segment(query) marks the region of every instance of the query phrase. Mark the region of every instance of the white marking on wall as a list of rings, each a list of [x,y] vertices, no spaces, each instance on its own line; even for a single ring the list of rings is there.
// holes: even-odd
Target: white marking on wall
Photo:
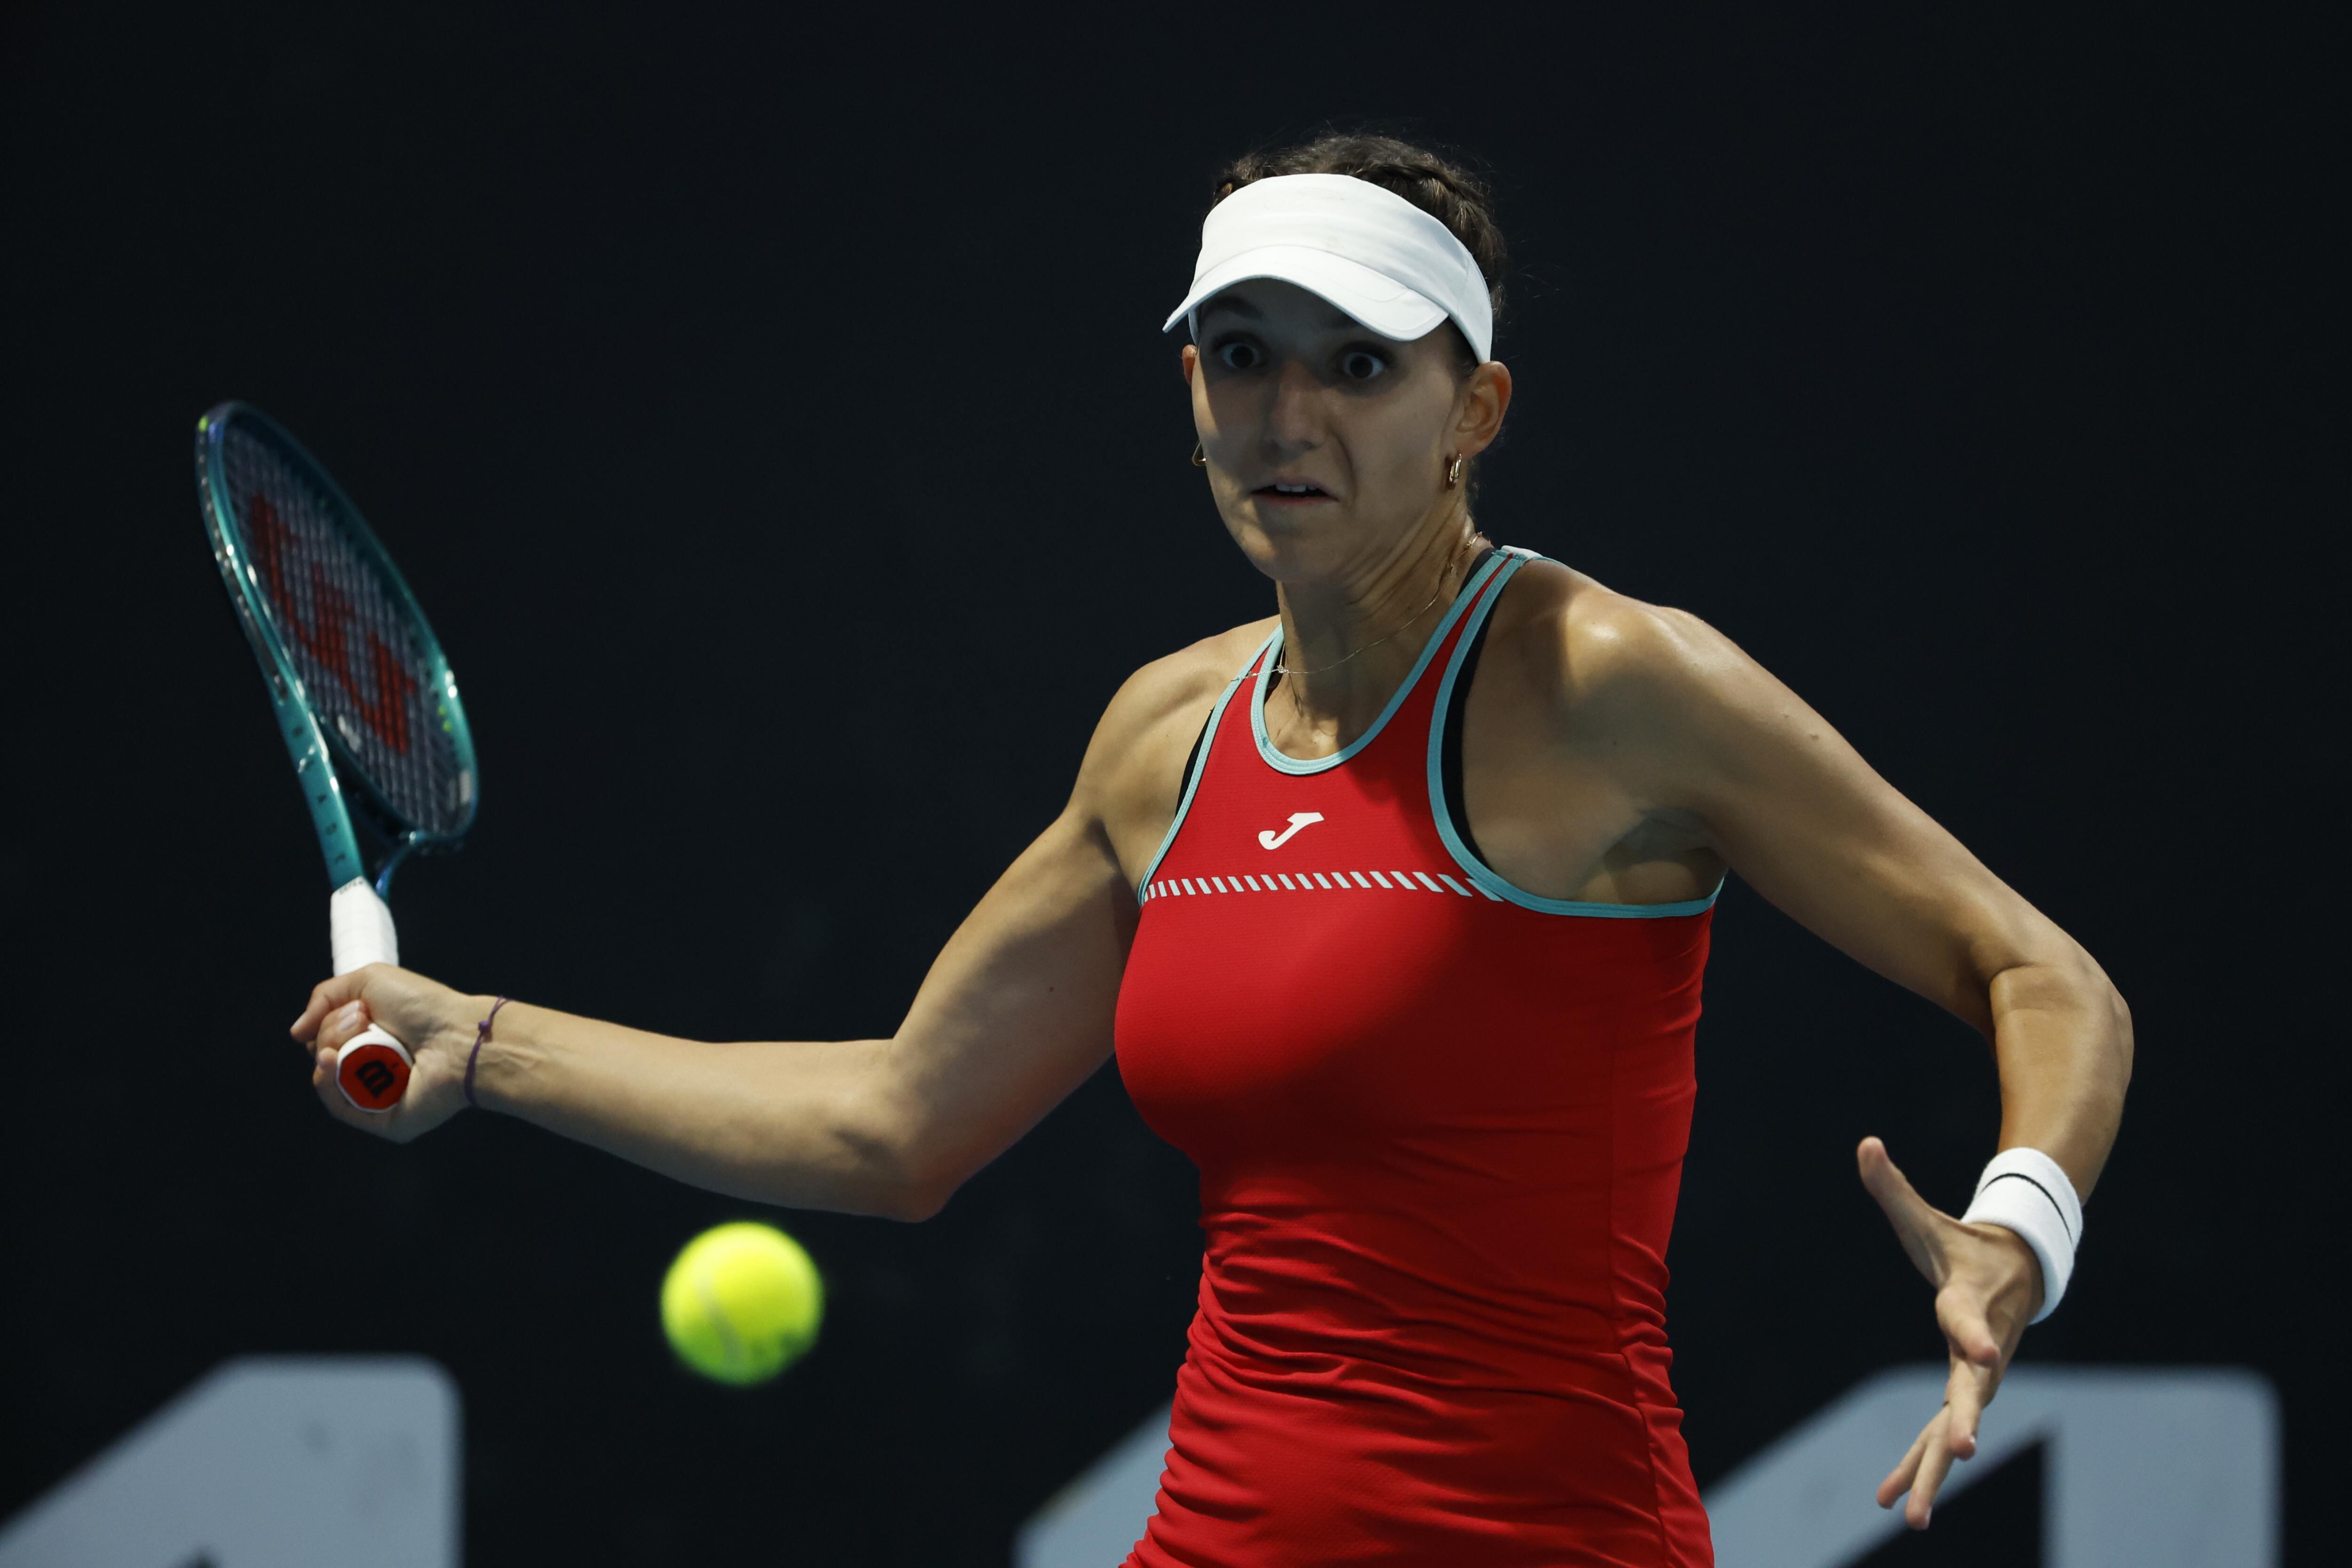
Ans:
[[[203,1562],[237,1568],[455,1568],[460,1556],[461,1485],[459,1400],[446,1371],[422,1357],[246,1357],[226,1363],[0,1528],[0,1568],[163,1568]]]
[[[1322,873],[1310,873],[1316,882],[1326,890],[1332,890],[1332,885]]]
[[[2261,1568],[2276,1561],[2278,1465],[2277,1405],[2270,1385],[2255,1373],[2221,1368],[2087,1368],[2027,1364],[2011,1370],[1980,1425],[1979,1458],[1953,1468],[1937,1505],[2032,1445],[2046,1444],[2042,1554],[2045,1568]],[[1899,1511],[1877,1509],[1872,1488],[1942,1400],[1948,1369],[1939,1364],[1891,1370],[1864,1383],[1717,1483],[1706,1496],[1718,1559],[1731,1568],[1838,1568],[1904,1531]]]
[[[1444,892],[1444,889],[1425,873],[1414,871],[1413,875],[1433,892]]]
[[[1391,885],[1387,879],[1379,871],[1375,869],[1369,874],[1382,889],[1390,889]]]
[[[1105,1568],[1122,1562],[1156,1510],[1156,1497],[1168,1446],[1171,1408],[1163,1406],[1045,1503],[1018,1529],[1012,1554],[1016,1568]]]
[[[1454,891],[1465,898],[1472,896],[1469,890],[1445,873],[1439,873],[1439,879]]]
[[[1372,885],[1365,877],[1362,872],[1350,872],[1349,874],[1359,885],[1369,889]]]

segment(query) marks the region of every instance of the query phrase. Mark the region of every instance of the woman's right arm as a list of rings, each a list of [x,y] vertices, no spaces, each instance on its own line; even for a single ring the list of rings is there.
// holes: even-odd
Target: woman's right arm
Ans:
[[[938,956],[898,1031],[887,1039],[716,1044],[673,1038],[517,1003],[502,1008],[475,1068],[478,1101],[694,1184],[778,1205],[923,1218],[1082,1082],[1110,1054],[1115,1004],[1138,910],[1113,840],[1130,849],[1171,817],[1183,753],[1203,706],[1172,659],[1131,679],[1098,727],[1068,806],[994,885]],[[466,1061],[491,998],[465,995],[404,970],[376,965],[320,984],[292,1032],[312,1048],[320,1098],[340,1120],[394,1139],[414,1138],[462,1108]],[[332,1083],[333,1052],[373,1016],[411,1046],[417,1058],[405,1100],[389,1114],[362,1113],[346,1103]]]

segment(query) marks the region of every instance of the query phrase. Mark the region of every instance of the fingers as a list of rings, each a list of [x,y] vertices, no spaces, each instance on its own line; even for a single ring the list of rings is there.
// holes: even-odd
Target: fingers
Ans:
[[[1997,1382],[1997,1373],[1955,1353],[1947,1384],[1947,1406],[1930,1425],[1911,1486],[1905,1512],[1906,1523],[1913,1529],[1927,1529],[1936,1500],[1953,1463],[1971,1459],[1979,1453],[1979,1424]]]
[[[1905,1508],[1905,1523],[1913,1530],[1923,1530],[1929,1524],[1935,1496],[1953,1458],[1948,1439],[1950,1411],[1948,1405],[1927,1422],[1903,1458],[1876,1489],[1876,1500],[1882,1509],[1891,1508],[1908,1492],[1910,1498]]]
[[[1930,1523],[1935,1502],[1953,1464],[1973,1458],[1979,1451],[1978,1428],[1985,1404],[1990,1400],[1993,1378],[1986,1371],[1955,1356],[1947,1390],[1947,1405],[1926,1425],[1903,1458],[1877,1487],[1874,1499],[1883,1510],[1909,1495],[1904,1510],[1905,1522],[1912,1530],[1925,1530]]]
[[[1948,1409],[1932,1421],[1923,1436],[1922,1449],[1904,1510],[1905,1521],[1911,1530],[1925,1530],[1930,1523],[1935,1499],[1954,1458],[1948,1441]]]
[[[1930,1433],[1943,1417],[1940,1412],[1922,1431],[1910,1446],[1904,1458],[1880,1484],[1876,1492],[1877,1504],[1883,1509],[1892,1508],[1911,1487],[1926,1448]]]
[[[1998,1372],[2003,1361],[2003,1346],[1990,1326],[1980,1293],[1956,1281],[1938,1291],[1936,1302],[1937,1316],[1957,1366],[1963,1362],[1983,1372]]]
[[[1894,1163],[1882,1140],[1873,1135],[1863,1139],[1857,1148],[1857,1164],[1862,1182],[1896,1226],[1924,1219],[1935,1213]]]
[[[341,1005],[327,1014],[315,1030],[316,1051],[331,1063],[334,1056],[348,1042],[369,1027],[373,1017],[364,1000],[352,1000]]]
[[[1986,1397],[1982,1370],[1955,1354],[1947,1387],[1946,1445],[1954,1457],[1960,1459],[1973,1458],[1977,1451],[1977,1434]]]
[[[1946,1274],[1937,1222],[1952,1223],[1924,1200],[1893,1163],[1882,1141],[1874,1136],[1864,1139],[1857,1148],[1857,1162],[1862,1182],[1888,1218],[1906,1253],[1926,1279],[1940,1288]]]
[[[369,1026],[373,1020],[365,1001],[351,1000],[327,1012],[313,1025],[309,1047],[312,1059],[312,1085],[325,1107],[339,1120],[356,1126],[370,1127],[373,1119],[350,1104],[337,1080],[338,1057],[342,1047]]]
[[[1903,1516],[1914,1531],[1927,1528],[1937,1497],[1953,1464],[1977,1456],[1981,1415],[1997,1387],[2008,1348],[1994,1331],[1987,1310],[1987,1282],[2000,1272],[1988,1263],[2001,1261],[1978,1246],[1970,1229],[1927,1203],[1892,1162],[1881,1140],[1866,1137],[1856,1149],[1860,1177],[1893,1226],[1908,1256],[1937,1289],[1937,1312],[1951,1356],[1946,1404],[1876,1489],[1878,1505],[1888,1509],[1907,1493]]]
[[[380,1138],[405,1143],[465,1109],[459,1077],[443,1059],[459,1047],[450,1042],[473,1032],[457,1022],[477,1020],[486,1004],[392,965],[373,964],[318,984],[290,1031],[310,1055],[313,1089],[333,1119]],[[397,1037],[413,1055],[414,1068],[405,1091],[398,1102],[383,1111],[362,1111],[349,1101],[337,1079],[338,1055],[373,1024]]]
[[[355,971],[333,977],[315,986],[302,1012],[289,1027],[289,1033],[298,1040],[308,1043],[314,1039],[324,1018],[334,1010],[359,996],[362,989],[362,971]]]

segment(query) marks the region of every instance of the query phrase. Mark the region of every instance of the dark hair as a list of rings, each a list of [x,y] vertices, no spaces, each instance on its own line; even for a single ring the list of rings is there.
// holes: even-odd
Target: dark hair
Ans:
[[[1492,195],[1485,180],[1462,164],[1395,137],[1366,133],[1332,133],[1282,151],[1252,151],[1231,163],[1217,177],[1212,205],[1244,186],[1264,178],[1307,174],[1333,174],[1362,179],[1392,192],[1438,219],[1462,242],[1480,268],[1497,322],[1503,314],[1506,244],[1493,216]],[[1461,344],[1465,363],[1475,363],[1465,339]]]

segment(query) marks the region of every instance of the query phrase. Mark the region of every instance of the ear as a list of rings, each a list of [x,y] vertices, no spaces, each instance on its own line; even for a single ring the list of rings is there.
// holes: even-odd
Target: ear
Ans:
[[[1478,456],[1497,438],[1513,395],[1513,379],[1507,367],[1500,362],[1487,362],[1477,366],[1458,396],[1454,448],[1467,458]]]
[[[1187,343],[1181,350],[1181,374],[1188,385],[1192,383],[1198,365],[1198,349],[1194,344]]]

